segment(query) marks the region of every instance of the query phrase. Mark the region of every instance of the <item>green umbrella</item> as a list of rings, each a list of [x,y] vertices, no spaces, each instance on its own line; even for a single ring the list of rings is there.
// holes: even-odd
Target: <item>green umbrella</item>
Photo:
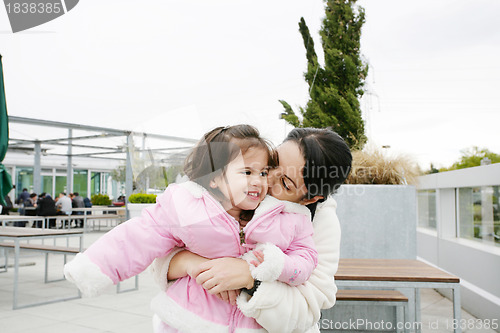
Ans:
[[[12,188],[12,179],[10,175],[5,168],[2,162],[6,154],[8,148],[9,134],[8,119],[6,101],[4,85],[3,74],[3,68],[1,59],[2,57],[0,54],[0,205],[5,206],[7,205],[4,198],[9,193]]]

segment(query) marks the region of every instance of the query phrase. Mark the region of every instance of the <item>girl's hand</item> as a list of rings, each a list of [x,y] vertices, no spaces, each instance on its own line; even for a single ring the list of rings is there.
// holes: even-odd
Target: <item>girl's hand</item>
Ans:
[[[231,290],[227,291],[224,291],[220,293],[215,295],[215,296],[224,301],[228,302],[232,305],[236,306],[236,300],[240,292],[240,290]]]
[[[210,261],[206,258],[205,258],[186,250],[177,253],[171,260],[169,264],[167,275],[167,280],[173,280],[184,277],[188,275],[194,278],[193,271],[197,268],[199,264]]]
[[[252,260],[250,263],[257,267],[263,262],[264,262],[264,255],[262,251],[260,250],[254,250],[253,253],[255,257],[256,257],[258,261]]]
[[[193,271],[191,277],[196,278],[196,282],[201,285],[211,294],[218,294],[224,291],[235,290],[243,288],[252,288],[254,281],[252,276],[251,276],[248,263],[242,259],[236,258],[221,258],[217,259],[213,259],[207,262],[202,263]]]

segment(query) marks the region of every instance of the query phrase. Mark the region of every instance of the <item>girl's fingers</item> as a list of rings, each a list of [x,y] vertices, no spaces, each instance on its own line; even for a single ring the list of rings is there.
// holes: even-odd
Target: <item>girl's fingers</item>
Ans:
[[[250,263],[256,267],[258,267],[259,266],[261,262],[253,260],[250,262]]]
[[[253,253],[258,260],[262,263],[264,260],[264,255],[262,251],[258,250],[254,250]]]
[[[215,295],[224,301],[229,302],[230,302],[230,296],[228,292],[227,291],[223,291],[223,292],[217,294]]]
[[[236,300],[240,292],[240,290],[231,290],[227,292],[228,294],[229,302],[230,304],[235,306],[236,304]]]

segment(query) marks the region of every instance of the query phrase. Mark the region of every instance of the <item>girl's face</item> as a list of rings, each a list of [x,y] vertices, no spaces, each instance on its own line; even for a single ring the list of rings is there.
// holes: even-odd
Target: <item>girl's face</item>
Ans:
[[[292,141],[286,141],[280,145],[277,149],[279,163],[278,167],[270,171],[269,178],[269,194],[277,199],[306,204],[304,198],[307,193],[307,189],[303,177],[303,169],[305,165],[305,160],[297,143]]]
[[[221,201],[223,207],[232,217],[239,218],[242,210],[255,210],[267,194],[268,184],[267,180],[268,174],[268,154],[264,149],[253,147],[247,150],[244,154],[240,154],[228,164],[224,173],[213,180],[209,185],[213,188],[218,188],[223,195],[225,200]]]

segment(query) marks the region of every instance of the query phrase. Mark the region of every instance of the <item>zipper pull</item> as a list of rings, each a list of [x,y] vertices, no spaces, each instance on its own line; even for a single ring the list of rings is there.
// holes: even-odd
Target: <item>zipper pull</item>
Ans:
[[[239,234],[240,236],[240,243],[241,245],[245,244],[245,234],[243,229],[241,229]]]

